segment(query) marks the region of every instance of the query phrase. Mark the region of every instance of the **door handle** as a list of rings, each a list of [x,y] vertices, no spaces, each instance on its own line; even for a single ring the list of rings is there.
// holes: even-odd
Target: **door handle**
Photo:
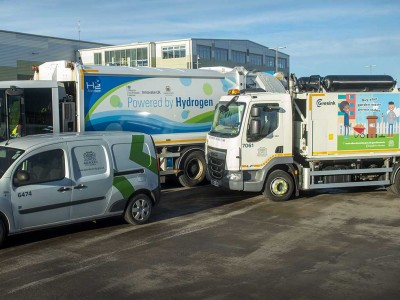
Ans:
[[[71,190],[70,188],[66,187],[62,187],[57,190],[57,191],[61,192],[65,192]]]
[[[88,187],[82,184],[78,184],[80,185],[75,186],[74,189],[81,190],[86,188]]]

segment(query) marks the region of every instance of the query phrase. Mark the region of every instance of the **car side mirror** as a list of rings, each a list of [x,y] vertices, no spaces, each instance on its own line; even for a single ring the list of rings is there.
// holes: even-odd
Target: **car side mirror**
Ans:
[[[30,177],[28,172],[23,170],[19,170],[16,174],[13,181],[14,183],[14,185],[19,186],[26,182],[30,180]]]

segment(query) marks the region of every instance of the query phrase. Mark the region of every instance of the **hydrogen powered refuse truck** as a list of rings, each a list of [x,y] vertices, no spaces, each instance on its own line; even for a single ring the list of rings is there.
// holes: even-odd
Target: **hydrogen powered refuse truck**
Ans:
[[[384,186],[396,194],[400,195],[400,148],[399,144],[400,130],[400,95],[392,76],[362,76],[314,76],[297,79],[292,75],[289,82],[289,90],[285,93],[254,92],[246,90],[234,90],[228,95],[222,97],[216,108],[212,128],[207,136],[206,149],[208,176],[212,184],[233,190],[261,192],[268,198],[277,201],[284,201],[304,190],[328,188],[369,186]]]
[[[0,137],[4,139],[46,132],[122,131],[142,132],[153,136],[160,161],[162,181],[165,175],[175,175],[183,186],[195,186],[205,178],[206,170],[204,148],[206,134],[210,129],[215,106],[221,98],[230,88],[265,87],[264,73],[251,73],[239,67],[233,69],[220,67],[216,68],[191,70],[185,69],[166,69],[142,67],[88,66],[66,61],[46,62],[35,69],[34,80],[0,82]]]

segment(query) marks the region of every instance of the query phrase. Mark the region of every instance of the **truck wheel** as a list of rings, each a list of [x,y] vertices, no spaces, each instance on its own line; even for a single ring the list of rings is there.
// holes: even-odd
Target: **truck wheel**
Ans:
[[[6,237],[6,231],[4,223],[0,218],[0,248],[1,248],[3,244]]]
[[[184,160],[180,162],[183,167],[183,172],[178,175],[178,179],[181,185],[187,187],[193,187],[199,184],[204,180],[206,173],[206,164],[204,154],[202,151],[193,151],[182,159]]]
[[[143,194],[138,194],[133,197],[130,201],[125,211],[124,218],[127,223],[132,224],[139,224],[137,225],[143,224],[147,222],[150,216],[152,209],[152,201],[147,195]]]
[[[294,184],[293,179],[290,174],[284,171],[280,170],[274,170],[268,177],[266,181],[263,193],[264,196],[273,201],[285,201],[289,199],[292,195],[294,188]]]
[[[396,171],[395,177],[393,179],[393,183],[385,188],[387,189],[386,190],[398,196],[400,196],[400,169],[397,173]]]

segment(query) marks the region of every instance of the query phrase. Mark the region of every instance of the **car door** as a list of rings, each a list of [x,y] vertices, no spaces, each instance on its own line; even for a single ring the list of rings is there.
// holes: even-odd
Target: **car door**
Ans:
[[[67,155],[66,143],[58,143],[44,147],[28,153],[22,157],[12,173],[11,192],[11,199],[16,228],[21,229],[26,229],[32,227],[42,226],[65,222],[69,221],[70,207],[72,192]],[[24,180],[18,180],[17,175],[20,171],[27,175]]]
[[[79,219],[94,216],[98,216],[104,214],[108,205],[111,193],[113,173],[110,158],[108,146],[102,139],[90,139],[67,143],[71,159],[73,188],[72,193],[72,202],[70,215],[72,219]]]

